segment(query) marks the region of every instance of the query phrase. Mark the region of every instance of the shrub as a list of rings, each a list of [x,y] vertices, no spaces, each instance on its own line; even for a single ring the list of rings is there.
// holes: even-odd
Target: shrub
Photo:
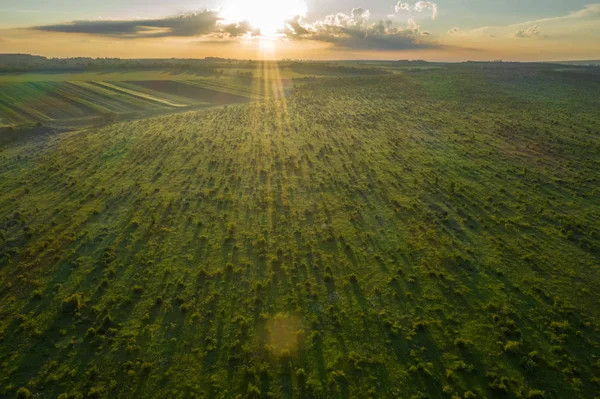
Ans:
[[[489,384],[490,389],[501,392],[508,392],[508,379],[505,377],[501,377],[496,374],[497,373],[490,372],[486,374],[486,375],[490,381]]]
[[[526,398],[531,399],[545,398],[545,392],[541,390],[535,389],[533,390],[529,390],[529,392],[527,394]]]
[[[110,315],[106,315],[103,319],[102,325],[106,327],[107,327],[113,324],[113,320],[111,316]]]
[[[31,398],[31,393],[27,388],[23,387],[22,387],[17,390],[16,397],[18,399],[27,399]]]
[[[201,316],[199,312],[194,312],[191,316],[191,320],[194,321],[199,320]]]
[[[73,294],[65,299],[63,302],[63,311],[68,313],[72,312],[76,312],[80,310],[83,306],[83,298],[81,294]]]
[[[254,385],[250,383],[249,384],[247,390],[247,396],[248,398],[257,399],[261,397],[261,392],[259,388]]]
[[[518,351],[520,347],[520,342],[516,341],[509,341],[505,344],[504,349],[505,352],[514,353],[518,352]]]
[[[472,341],[462,338],[457,338],[454,340],[454,344],[458,347],[460,348],[464,348],[473,343],[472,342]]]
[[[141,366],[142,373],[146,373],[150,371],[153,367],[154,366],[153,363],[149,362],[143,362]]]
[[[530,352],[527,356],[523,356],[521,359],[521,365],[528,371],[532,371],[537,368],[538,365],[536,360],[538,359],[538,353],[534,351]]]
[[[88,395],[89,398],[99,398],[103,396],[104,396],[105,392],[106,391],[104,387],[100,386],[96,386],[98,387],[93,387],[89,390]]]
[[[138,295],[142,293],[143,291],[143,287],[139,285],[135,285],[134,287],[133,285],[132,291],[133,293]]]
[[[306,378],[306,373],[304,369],[303,368],[299,368],[296,372],[296,377],[297,375],[298,381],[303,384]]]

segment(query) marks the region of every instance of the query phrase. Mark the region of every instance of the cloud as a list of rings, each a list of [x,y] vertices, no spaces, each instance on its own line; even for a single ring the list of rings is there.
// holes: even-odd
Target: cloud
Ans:
[[[312,40],[330,44],[338,49],[385,50],[425,49],[442,47],[432,41],[428,31],[423,31],[413,19],[408,19],[405,26],[399,26],[396,14],[394,18],[396,22],[389,20],[370,21],[371,13],[367,8],[353,8],[350,13],[339,13],[326,16],[324,19],[309,23],[299,16],[287,21],[284,29],[279,32],[281,38],[293,40]],[[100,36],[123,39],[144,39],[170,37],[192,37],[200,39],[200,43],[260,35],[259,29],[253,27],[249,21],[225,22],[217,10],[205,10],[203,11],[158,19],[102,20],[84,20],[48,25],[31,27],[30,29],[45,32],[57,32]],[[438,8],[436,4],[428,1],[418,1],[413,4],[399,2],[396,6],[396,10],[407,10],[419,12],[431,10],[433,19],[437,14]]]
[[[229,26],[222,28],[218,25],[221,19],[216,11],[204,10],[204,11],[159,19],[112,20],[75,21],[67,23],[31,27],[35,30],[51,32],[75,33],[123,38],[152,38],[176,36],[181,37],[190,37],[206,35],[213,33],[226,33],[237,35],[241,26],[237,27]]]
[[[249,21],[242,21],[229,24],[223,26],[217,36],[224,37],[238,37],[243,36],[247,34],[254,36],[260,35],[260,30],[253,27]]]
[[[564,16],[559,17],[549,18],[539,20],[539,22],[544,22],[563,19],[580,18],[585,18],[589,17],[600,16],[600,3],[596,3],[594,4],[590,4],[586,5],[583,9],[570,13]]]
[[[286,27],[283,32],[285,34],[290,37],[299,37],[309,35],[310,31],[304,26],[304,22],[301,16],[297,16],[286,22]]]
[[[461,32],[459,28],[455,27],[453,28],[452,28],[448,31],[448,35],[451,35],[456,36],[461,35]]]
[[[552,25],[556,26],[569,23],[574,24],[578,24],[584,21],[589,21],[595,23],[595,20],[600,18],[600,3],[586,5],[583,9],[566,14],[561,16],[545,18],[527,21],[503,26],[484,26],[468,31],[469,34],[474,35],[484,33],[489,35],[488,32],[493,31],[495,36],[511,36],[522,37],[520,33],[525,35],[527,30],[537,25],[540,31],[543,27],[545,32],[547,27]],[[512,34],[516,28],[516,34]],[[524,36],[528,38],[533,36]]]
[[[516,37],[521,38],[530,38],[535,37],[540,35],[541,33],[540,29],[538,25],[534,25],[526,29],[517,31],[515,34]]]
[[[189,45],[204,46],[210,45],[229,46],[239,44],[239,40],[237,38],[227,37],[229,38],[223,37],[224,38],[218,37],[207,37],[206,39],[194,40],[188,42]]]
[[[369,10],[362,8],[354,8],[350,14],[340,13],[330,15],[323,19],[310,24],[305,22],[302,18],[298,17],[288,21],[286,29],[281,32],[288,38],[296,40],[313,40],[328,43],[339,49],[350,50],[381,50],[385,51],[427,49],[441,47],[437,44],[418,40],[419,36],[430,36],[428,32],[421,31],[419,26],[414,20],[409,19],[406,27],[394,27],[391,20],[373,22],[369,22],[370,14]]]
[[[332,26],[351,29],[361,29],[367,27],[370,15],[370,11],[362,8],[354,8],[350,15],[343,13],[339,13],[326,16],[324,20],[315,22],[312,26],[317,28],[332,27]]]
[[[436,18],[438,11],[438,7],[435,3],[427,1],[419,1],[413,5],[399,1],[395,7],[396,14],[402,11],[414,11],[421,12],[428,9],[432,9],[432,21]]]

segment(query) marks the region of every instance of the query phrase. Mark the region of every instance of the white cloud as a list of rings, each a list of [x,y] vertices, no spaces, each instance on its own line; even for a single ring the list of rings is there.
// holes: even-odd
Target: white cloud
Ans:
[[[437,4],[432,2],[426,1],[419,1],[413,5],[399,1],[395,7],[396,14],[402,11],[412,11],[421,12],[428,9],[432,10],[432,21],[436,18],[438,10]]]
[[[519,38],[530,38],[538,36],[542,33],[538,25],[534,25],[526,29],[520,30],[515,33],[515,36]]]
[[[391,51],[411,49],[429,49],[440,47],[436,43],[420,41],[418,37],[426,37],[432,35],[428,32],[422,30],[412,17],[407,20],[406,26],[399,26],[390,20],[370,21],[370,11],[364,8],[354,8],[350,14],[341,13],[333,14],[311,24],[298,17],[287,22],[287,29],[283,32],[289,39],[302,40],[313,40],[328,43],[338,48],[368,50],[383,50]]]

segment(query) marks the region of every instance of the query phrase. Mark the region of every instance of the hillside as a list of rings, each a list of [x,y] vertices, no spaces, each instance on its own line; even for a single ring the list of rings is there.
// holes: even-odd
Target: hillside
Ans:
[[[288,97],[64,132],[18,128],[0,150],[0,397],[29,393],[42,398],[120,397],[219,398],[592,398],[600,395],[600,297],[600,113],[600,78],[588,70],[564,71],[513,66],[461,65],[444,69],[377,76],[296,79]],[[54,83],[57,90],[76,89],[73,83]],[[130,82],[139,91],[164,89]],[[107,88],[79,85],[96,92]]]

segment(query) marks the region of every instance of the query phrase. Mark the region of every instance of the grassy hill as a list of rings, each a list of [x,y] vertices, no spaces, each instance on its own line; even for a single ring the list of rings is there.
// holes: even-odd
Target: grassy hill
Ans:
[[[595,72],[542,70],[536,67],[464,65],[435,70],[379,76],[319,78],[296,81],[288,96],[215,109],[119,123],[100,128],[54,133],[50,129],[16,130],[0,148],[0,388],[0,396],[35,395],[45,398],[117,397],[224,398],[592,398],[600,395],[599,301],[600,279],[600,117],[599,80]],[[162,90],[166,88],[129,82],[126,90]]]

